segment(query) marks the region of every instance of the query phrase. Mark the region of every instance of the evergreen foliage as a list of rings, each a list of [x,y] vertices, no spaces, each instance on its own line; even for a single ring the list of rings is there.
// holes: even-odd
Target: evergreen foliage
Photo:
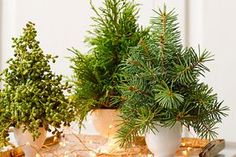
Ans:
[[[118,138],[121,142],[121,146],[127,146],[132,143],[136,136],[141,134],[145,134],[147,130],[156,131],[155,124],[165,127],[171,127],[177,122],[181,122],[181,124],[189,128],[192,127],[197,134],[204,138],[213,138],[217,135],[215,125],[221,121],[223,116],[228,115],[224,112],[229,109],[221,104],[223,103],[217,100],[217,96],[209,86],[198,79],[210,70],[203,64],[212,60],[212,55],[207,51],[200,52],[200,47],[197,51],[192,48],[183,48],[180,37],[180,33],[177,21],[177,16],[174,11],[167,12],[165,6],[163,10],[155,11],[157,16],[151,19],[151,26],[149,35],[140,41],[138,45],[131,49],[130,56],[123,64],[122,72],[124,79],[120,87],[122,91],[122,95],[126,100],[122,106],[121,110],[123,121],[120,129],[118,133]]]
[[[123,101],[118,90],[121,80],[119,73],[120,65],[121,61],[127,58],[129,52],[129,48],[137,45],[141,37],[147,34],[148,30],[143,30],[137,23],[137,17],[138,11],[137,4],[123,0],[104,0],[104,6],[98,9],[90,2],[91,6],[97,17],[92,17],[94,24],[91,31],[89,31],[89,37],[87,37],[85,41],[91,46],[91,51],[85,55],[74,49],[69,49],[76,55],[71,60],[73,64],[72,67],[74,71],[75,95],[78,105],[80,116],[80,121],[82,122],[88,112],[94,109],[103,108],[118,109]]]
[[[47,130],[49,130],[49,125],[56,128],[53,133],[56,133],[61,124],[68,125],[74,118],[76,111],[72,101],[65,97],[64,92],[68,92],[70,89],[68,83],[62,84],[62,75],[56,75],[52,72],[49,64],[52,60],[53,64],[56,58],[51,55],[44,55],[42,50],[39,45],[39,43],[36,39],[37,34],[33,23],[29,22],[23,30],[23,35],[18,38],[13,38],[14,57],[7,62],[9,67],[3,71],[3,88],[1,92],[0,105],[0,148],[8,143],[8,135],[9,127],[15,127],[17,128],[22,127],[27,130],[32,134],[33,138],[37,138],[40,134],[38,131],[38,127],[43,127]]]

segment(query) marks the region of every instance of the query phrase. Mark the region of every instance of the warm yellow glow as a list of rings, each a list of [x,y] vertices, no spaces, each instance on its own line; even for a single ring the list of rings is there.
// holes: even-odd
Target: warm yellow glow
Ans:
[[[187,144],[183,143],[182,142],[182,146],[185,146]]]
[[[37,152],[36,157],[41,157],[40,154],[39,155]]]
[[[91,151],[89,153],[91,157],[96,157],[96,153]]]
[[[105,148],[98,148],[96,152],[101,153],[109,153],[109,150]]]
[[[123,148],[119,147],[118,146],[117,151],[121,151],[122,149]]]
[[[26,142],[26,146],[30,146],[30,142]]]
[[[59,142],[59,144],[60,146],[65,147],[66,145],[66,143],[64,142]]]
[[[105,149],[101,152],[104,153],[108,153],[110,152],[106,149]]]
[[[109,145],[107,146],[113,147],[115,144],[113,142],[111,142],[107,144]]]
[[[109,125],[109,127],[110,129],[114,127],[113,125]]]
[[[54,143],[58,138],[56,137],[54,137],[53,139]]]
[[[189,151],[193,148],[189,147],[188,146],[187,151]]]
[[[186,157],[188,153],[185,149],[183,152],[184,157],[185,155]]]

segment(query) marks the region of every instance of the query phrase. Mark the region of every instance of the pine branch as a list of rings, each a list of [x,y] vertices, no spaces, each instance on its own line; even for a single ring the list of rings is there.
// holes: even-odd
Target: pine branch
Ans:
[[[180,104],[184,102],[184,98],[181,94],[173,92],[173,90],[169,88],[167,84],[164,81],[162,84],[158,85],[157,84],[155,89],[154,89],[156,93],[155,96],[155,101],[164,108],[177,108]]]
[[[128,108],[131,109],[128,111],[133,113],[133,115],[128,117],[123,117],[124,120],[123,121],[120,125],[121,127],[118,132],[117,137],[119,141],[121,147],[129,147],[135,139],[135,138],[141,134],[145,133],[148,130],[155,131],[154,125],[156,124],[155,121],[152,121],[157,117],[155,117],[157,113],[158,115],[159,110],[148,110],[150,109],[144,106],[140,109],[138,109],[138,110],[133,107]],[[130,118],[129,120],[127,119]],[[135,117],[134,115],[135,113]]]
[[[188,127],[193,127],[196,132],[202,137],[215,137],[216,133],[216,129],[215,125],[221,121],[223,116],[227,116],[227,112],[228,108],[224,106],[217,100],[217,96],[209,86],[200,82],[199,76],[203,76],[209,69],[203,64],[212,60],[212,56],[209,52],[205,50],[201,52],[199,47],[197,54],[193,48],[188,48],[182,49],[182,45],[180,41],[180,33],[178,28],[177,17],[174,11],[166,12],[165,6],[163,10],[156,12],[157,16],[151,19],[150,34],[141,39],[139,44],[130,50],[130,55],[126,60],[122,62],[122,82],[120,89],[125,100],[121,108],[122,117],[124,121],[118,134],[118,138],[121,142],[123,146],[128,145],[133,141],[135,136],[142,133],[146,133],[148,129],[155,130],[156,128],[154,124],[159,124],[163,127],[172,127],[177,121]]]
[[[204,72],[209,70],[205,65],[204,67],[204,63],[212,60],[212,57],[208,51],[204,50],[203,53],[200,53],[200,47],[199,50],[199,54],[198,56],[193,48],[189,48],[184,50],[182,56],[183,54],[183,57],[182,62],[180,59],[180,64],[175,64],[176,78],[174,78],[172,83],[174,83],[176,81],[180,81],[180,83],[185,84],[187,84],[193,82],[199,75],[204,76]]]

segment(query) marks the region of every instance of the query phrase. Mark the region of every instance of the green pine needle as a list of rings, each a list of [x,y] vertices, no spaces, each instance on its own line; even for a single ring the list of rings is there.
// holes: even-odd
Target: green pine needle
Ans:
[[[147,130],[156,131],[156,124],[166,127],[172,127],[177,121],[188,128],[192,127],[199,136],[205,138],[214,138],[217,134],[215,124],[222,122],[222,117],[227,116],[226,112],[228,108],[218,101],[217,97],[212,88],[200,81],[199,76],[204,77],[205,73],[209,71],[205,63],[212,60],[212,54],[205,49],[202,53],[199,47],[197,52],[192,48],[183,48],[181,41],[179,27],[177,21],[177,16],[174,11],[167,12],[165,6],[163,10],[155,11],[158,17],[152,17],[151,22],[150,33],[141,40],[137,46],[133,47],[130,51],[130,56],[122,63],[123,77],[123,84],[119,85],[125,100],[121,108],[123,122],[119,131],[117,137],[123,147],[128,146],[134,141],[136,136],[145,134]]]

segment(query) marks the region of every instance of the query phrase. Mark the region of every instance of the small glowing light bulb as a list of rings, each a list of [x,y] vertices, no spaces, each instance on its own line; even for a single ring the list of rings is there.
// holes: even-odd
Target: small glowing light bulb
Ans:
[[[114,145],[115,144],[111,142],[109,143],[108,144],[109,147],[113,147]]]
[[[30,142],[26,142],[26,146],[30,146]]]
[[[60,146],[65,147],[66,145],[66,143],[64,142],[60,142],[59,144]]]
[[[113,125],[109,125],[109,129],[113,128],[114,126]]]
[[[187,156],[188,153],[185,149],[183,152],[183,155]]]
[[[53,139],[54,143],[58,138],[56,137],[54,137]]]
[[[187,144],[183,143],[182,142],[182,146],[185,146]]]
[[[41,157],[37,152],[36,157]]]
[[[187,151],[190,151],[192,148],[191,147],[187,147]]]
[[[96,153],[95,153],[91,151],[89,152],[90,156],[95,157],[96,157]]]

